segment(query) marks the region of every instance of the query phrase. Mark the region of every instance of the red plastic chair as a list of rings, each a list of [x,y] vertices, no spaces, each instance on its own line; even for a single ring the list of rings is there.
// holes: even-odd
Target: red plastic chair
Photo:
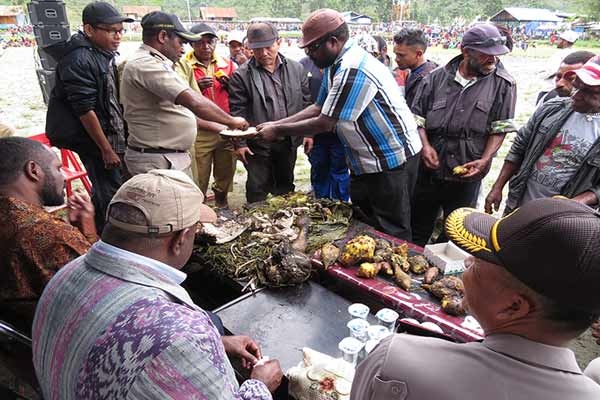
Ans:
[[[74,153],[70,150],[59,148],[62,165],[62,170],[66,180],[66,191],[69,198],[72,194],[72,189],[71,182],[74,180],[80,179],[87,192],[91,196],[92,185],[89,180],[87,171],[82,167]],[[49,147],[53,147],[50,142],[45,133],[32,136],[28,138],[37,141]]]

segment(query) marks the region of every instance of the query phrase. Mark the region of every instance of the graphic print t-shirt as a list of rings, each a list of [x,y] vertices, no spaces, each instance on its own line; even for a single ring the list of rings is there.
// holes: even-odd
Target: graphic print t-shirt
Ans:
[[[563,188],[580,166],[586,154],[600,135],[600,118],[594,118],[590,119],[584,114],[574,112],[570,117],[536,163],[533,171],[528,181],[527,188],[523,198],[522,203],[535,199],[549,197],[560,194]]]

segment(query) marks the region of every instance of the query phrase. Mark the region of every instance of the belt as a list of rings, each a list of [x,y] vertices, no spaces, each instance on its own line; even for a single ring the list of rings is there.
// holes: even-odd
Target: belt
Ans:
[[[157,148],[141,148],[133,146],[128,145],[127,147],[132,150],[137,152],[144,153],[156,154],[175,153],[186,153],[189,151],[187,150],[177,150],[173,149]]]

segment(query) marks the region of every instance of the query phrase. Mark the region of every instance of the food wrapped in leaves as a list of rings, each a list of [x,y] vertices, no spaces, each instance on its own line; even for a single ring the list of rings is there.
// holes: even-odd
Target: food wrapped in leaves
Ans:
[[[442,299],[447,296],[462,296],[464,292],[464,286],[462,281],[460,278],[452,276],[446,276],[441,279],[431,284],[423,284],[422,287],[430,292],[439,299]]]
[[[293,248],[289,242],[281,242],[274,247],[272,253],[272,258],[271,263],[265,266],[264,273],[265,278],[274,286],[280,286],[297,284],[305,281],[310,277],[312,266],[309,257],[303,253]]]

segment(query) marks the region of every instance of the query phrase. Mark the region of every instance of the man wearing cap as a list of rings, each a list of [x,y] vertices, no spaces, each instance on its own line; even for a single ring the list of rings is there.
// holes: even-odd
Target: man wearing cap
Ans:
[[[232,75],[229,85],[229,100],[232,115],[247,119],[251,125],[255,126],[265,122],[278,120],[294,114],[306,108],[310,103],[310,94],[307,75],[302,65],[283,56],[279,51],[281,40],[275,27],[268,22],[252,23],[247,30],[248,44],[255,55]],[[237,156],[245,165],[248,175],[246,185],[246,198],[249,203],[265,200],[268,194],[279,195],[294,191],[294,168],[296,160],[297,147],[302,143],[302,138],[285,138],[272,144],[258,137],[246,140],[240,140],[235,143]]]
[[[227,89],[229,80],[235,69],[233,61],[222,57],[216,54],[217,36],[214,30],[208,24],[202,23],[195,25],[191,28],[192,33],[201,35],[199,40],[192,42],[192,49],[184,56],[184,60],[193,70],[194,77],[203,96],[209,99],[225,112],[229,114],[229,96]],[[233,147],[230,142],[223,139],[219,136],[199,129],[194,146],[198,181],[200,189],[206,194],[212,170],[214,178],[213,190],[217,207],[228,207],[227,198],[228,192],[232,191],[236,160]]]
[[[324,82],[316,103],[305,110],[281,121],[261,125],[258,129],[265,139],[274,140],[283,136],[335,132],[343,143],[347,161],[351,171],[350,192],[351,202],[360,209],[366,222],[392,235],[407,240],[411,240],[410,223],[410,193],[418,162],[417,155],[422,148],[414,119],[392,75],[386,67],[361,48],[356,41],[350,40],[348,27],[340,13],[331,9],[321,9],[312,13],[302,26],[303,37],[299,43],[318,68],[324,68]]]
[[[227,41],[228,46],[230,55],[230,60],[232,60],[238,67],[244,64],[248,59],[244,52],[244,46],[243,44],[245,36],[245,32],[239,31],[233,31],[228,34]]]
[[[123,22],[133,22],[132,19],[122,16],[111,4],[103,2],[92,2],[85,7],[82,14],[83,30],[76,33],[67,42],[61,42],[46,49],[53,57],[59,61],[56,69],[56,84],[49,99],[46,123],[46,132],[53,145],[70,149],[77,152],[87,172],[93,186],[92,199],[96,212],[96,223],[98,230],[102,230],[107,205],[122,182],[122,158],[125,152],[126,130],[119,98],[119,85],[115,62],[115,56],[123,35]]]
[[[556,97],[569,97],[573,91],[572,80],[565,78],[566,72],[580,68],[590,59],[596,55],[594,53],[587,51],[575,51],[565,57],[561,62],[560,67],[547,78],[554,80],[554,89],[547,91],[543,91],[539,93],[536,103],[538,107],[545,102]]]
[[[232,117],[212,102],[193,90],[174,70],[173,66],[183,54],[183,43],[196,40],[201,36],[187,31],[175,15],[157,11],[145,15],[141,21],[143,43],[138,50],[127,62],[124,68],[121,89],[125,120],[128,124],[129,134],[125,159],[129,172],[134,175],[156,168],[182,170],[191,175],[191,159],[189,151],[196,137],[197,117],[208,121],[226,125],[233,129],[245,129],[248,125],[244,118]]]
[[[510,179],[509,191],[504,214],[509,213],[516,208],[534,199],[561,195],[589,205],[597,206],[600,195],[600,56],[596,56],[588,61],[582,68],[566,72],[565,79],[571,80],[574,90],[571,97],[554,99],[545,103],[537,109],[525,126],[520,129],[508,154],[498,177],[486,199],[485,206],[486,211],[491,213],[494,208],[498,211],[502,197],[502,190]]]
[[[600,241],[600,214],[585,205],[566,199],[538,199],[527,204],[501,220],[469,208],[456,209],[446,220],[446,234],[453,242],[474,256],[466,260],[467,270],[463,273],[464,293],[463,306],[479,322],[484,333],[484,341],[461,344],[434,338],[397,334],[383,340],[357,368],[351,391],[351,400],[416,399],[473,400],[524,400],[533,399],[556,400],[590,400],[600,398],[600,386],[584,375],[568,345],[596,320],[600,312]]]
[[[412,225],[414,243],[423,246],[429,241],[434,229],[435,222],[441,209],[445,219],[454,209],[465,206],[475,206],[482,180],[489,171],[493,157],[501,145],[506,133],[516,130],[513,120],[516,98],[516,84],[513,78],[504,68],[497,57],[509,51],[505,44],[505,37],[501,36],[497,28],[490,24],[484,23],[472,26],[463,36],[460,55],[451,60],[446,66],[433,71],[422,81],[411,107],[416,117],[423,143],[422,160],[413,200]],[[443,240],[443,233],[438,240]]]
[[[254,340],[244,336],[220,337],[208,314],[194,303],[181,284],[187,276],[180,271],[191,255],[195,235],[204,222],[215,222],[216,214],[203,203],[203,193],[184,172],[172,170],[154,170],[134,176],[122,186],[111,201],[107,215],[107,224],[101,239],[85,255],[64,266],[48,285],[37,307],[33,328],[33,361],[44,399],[50,400],[89,399],[102,397],[140,399],[270,399],[282,376],[278,362],[273,360],[253,366],[262,355]],[[250,379],[239,386],[226,354],[242,358],[242,364],[250,368]]]

